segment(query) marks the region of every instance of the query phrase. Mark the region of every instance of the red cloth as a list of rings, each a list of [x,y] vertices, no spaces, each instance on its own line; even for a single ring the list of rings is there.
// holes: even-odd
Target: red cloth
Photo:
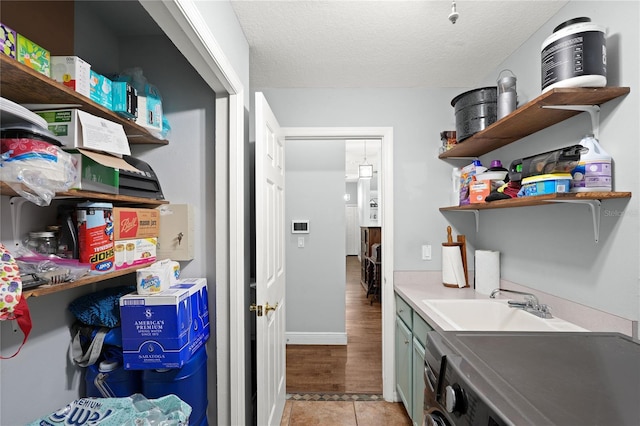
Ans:
[[[0,359],[9,359],[15,357],[20,351],[26,342],[32,328],[32,323],[28,306],[24,297],[21,297],[19,303],[15,306],[14,313],[14,318],[17,322],[24,336],[23,341],[17,351],[12,355],[8,357],[0,356]]]
[[[519,181],[517,182],[511,181],[509,182],[508,182],[507,186],[503,191],[504,194],[507,195],[512,198],[517,198],[517,195],[521,187],[521,185]]]

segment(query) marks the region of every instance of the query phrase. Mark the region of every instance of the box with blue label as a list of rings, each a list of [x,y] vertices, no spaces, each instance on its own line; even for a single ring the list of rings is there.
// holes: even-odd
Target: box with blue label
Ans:
[[[112,81],[104,76],[99,74],[92,70],[90,70],[90,79],[89,96],[91,100],[111,110],[113,108],[112,89]]]
[[[124,365],[126,370],[137,370],[167,368],[181,368],[208,339],[210,334],[207,285],[205,278],[179,279],[175,285],[162,292],[149,295],[129,294],[120,298],[120,307]]]
[[[136,120],[138,113],[138,109],[137,102],[138,98],[136,89],[127,82],[121,81],[112,81],[112,110],[128,119]]]

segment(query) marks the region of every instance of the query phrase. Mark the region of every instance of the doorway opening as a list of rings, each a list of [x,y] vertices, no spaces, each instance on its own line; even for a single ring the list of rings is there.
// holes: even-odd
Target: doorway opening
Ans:
[[[317,260],[326,265],[334,265],[338,262],[344,262],[344,287],[327,287],[327,291],[334,291],[334,296],[344,298],[338,302],[344,305],[344,311],[333,315],[344,314],[344,320],[340,324],[340,331],[344,330],[344,344],[335,344],[329,335],[329,343],[316,336],[304,336],[294,333],[287,346],[287,392],[295,398],[311,397],[317,398],[319,394],[366,394],[379,396],[383,393],[382,336],[382,310],[380,284],[375,292],[370,285],[375,270],[377,282],[381,283],[381,212],[383,208],[381,200],[381,172],[380,157],[381,139],[345,139],[340,141],[325,141],[328,150],[335,149],[338,142],[346,154],[342,164],[343,188],[336,189],[344,193],[344,220],[337,222],[343,227],[344,247],[336,247],[343,243],[334,241],[324,249],[332,252],[325,255],[315,255]],[[328,177],[315,182],[308,176],[316,171],[306,170],[303,177],[296,174],[294,188],[287,186],[287,197],[304,197],[296,187],[304,180],[304,189],[317,195],[307,203],[330,203],[330,200],[317,200],[325,196],[322,190],[314,188],[314,184],[326,188],[331,185],[335,196],[335,178],[327,171]],[[295,141],[290,137],[292,145],[286,144],[296,152],[302,151],[305,156],[315,155],[314,165],[324,165],[322,156],[314,151],[315,141]],[[361,240],[371,230],[375,230],[375,240],[378,256],[372,260],[371,244]],[[302,262],[297,256],[305,251],[299,245],[287,254],[287,262]],[[358,171],[361,164],[371,165],[374,172],[365,178],[359,178]],[[317,226],[313,224],[308,246],[310,251],[315,249]],[[287,293],[292,295],[291,302],[300,300],[301,296],[297,288],[287,289]],[[302,286],[294,273],[290,274],[288,265],[288,281],[293,286]],[[287,170],[293,169],[292,173],[298,172],[291,162],[296,156],[287,157]],[[303,211],[295,201],[287,207],[299,214]],[[318,291],[311,283],[314,279],[302,276],[310,282],[308,292]],[[306,307],[305,316],[313,312],[314,307]],[[332,313],[322,311],[330,322]],[[302,337],[307,339],[306,344],[299,344]],[[340,215],[340,210],[333,210],[332,215]],[[321,229],[323,233],[334,232],[328,229]],[[336,330],[327,324],[325,330]],[[314,323],[310,321],[309,329],[313,329]],[[294,272],[297,265],[291,267]]]
[[[383,388],[382,373],[382,308],[380,303],[371,303],[360,282],[360,262],[357,255],[346,256],[346,269],[347,275],[345,292],[346,316],[346,331],[349,342],[345,345],[287,345],[286,355],[287,393],[294,395],[294,399],[317,398],[320,393],[326,398],[338,394],[376,395],[380,397]]]

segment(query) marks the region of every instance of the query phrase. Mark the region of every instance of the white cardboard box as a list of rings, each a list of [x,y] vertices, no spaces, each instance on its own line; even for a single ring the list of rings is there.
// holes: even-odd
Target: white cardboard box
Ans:
[[[87,97],[90,97],[90,74],[91,66],[87,62],[76,56],[51,56],[51,78],[73,89],[77,92]]]
[[[48,123],[48,127],[61,141],[66,149],[77,148],[83,148],[117,154],[130,155],[130,147],[122,125],[90,114],[80,110],[72,108],[73,109],[64,109],[36,111],[38,115],[42,116]]]

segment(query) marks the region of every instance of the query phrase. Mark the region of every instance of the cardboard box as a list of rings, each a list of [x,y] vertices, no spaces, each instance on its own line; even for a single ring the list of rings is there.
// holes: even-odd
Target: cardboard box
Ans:
[[[75,158],[76,162],[77,178],[70,189],[75,189],[113,194],[118,194],[119,184],[119,171],[115,164],[110,164],[110,161],[105,161],[102,157],[112,158],[116,160],[124,161],[115,157],[108,157],[104,154],[95,153],[90,151],[76,149],[67,151],[70,154]]]
[[[131,370],[167,368],[181,368],[207,340],[210,334],[207,282],[205,278],[181,279],[167,291],[150,295],[129,294],[120,298],[119,304],[120,308],[124,364],[125,369]]]
[[[140,238],[157,238],[160,230],[160,211],[150,208],[136,208],[116,207],[113,212],[114,230],[114,236],[115,240],[122,240]]]
[[[104,76],[99,74],[92,70],[90,70],[90,99],[99,104],[111,110],[113,106],[112,101],[112,82]]]
[[[112,84],[112,99],[113,111],[128,119],[136,119],[138,114],[138,109],[137,98],[138,100],[137,91],[128,82],[120,81],[114,81]]]
[[[471,204],[480,203],[484,203],[487,196],[489,196],[491,189],[490,181],[473,181],[470,186],[470,195],[469,199]]]
[[[16,54],[17,34],[14,30],[4,24],[0,22],[0,52],[16,60]]]
[[[90,80],[91,66],[87,62],[76,56],[51,56],[51,78],[73,89],[77,92],[87,97],[90,97]]]
[[[130,155],[130,150],[128,140],[122,125],[100,118],[77,109],[65,109],[38,111],[35,112],[45,119],[49,125],[48,127],[61,141],[65,149],[76,148],[83,148],[117,154]]]
[[[114,245],[115,257],[115,269],[119,270],[141,265],[150,264],[156,261],[157,257],[156,251],[157,249],[157,238],[138,238],[140,239],[120,240],[116,240]]]
[[[48,77],[50,77],[50,52],[27,38],[21,34],[17,34],[17,48],[16,52],[17,60],[22,63]]]
[[[162,123],[163,119],[163,112],[161,95],[155,86],[146,84],[144,93],[138,93],[138,118],[136,119],[136,123],[142,126],[155,130],[162,131],[163,127]]]

